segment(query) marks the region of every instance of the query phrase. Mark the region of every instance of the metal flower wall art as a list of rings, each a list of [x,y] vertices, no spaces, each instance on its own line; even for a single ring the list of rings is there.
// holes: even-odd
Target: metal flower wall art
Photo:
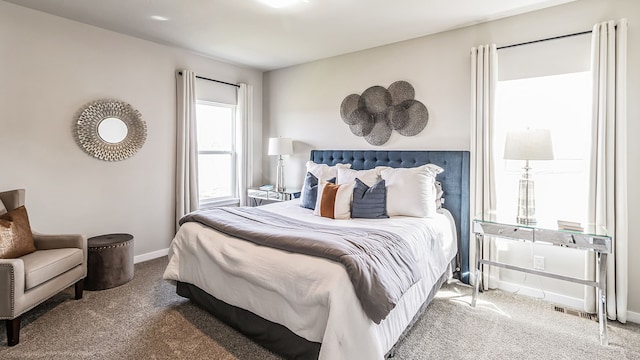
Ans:
[[[415,91],[412,85],[405,81],[396,81],[387,88],[380,86],[372,86],[365,90],[361,95],[355,94],[348,95],[342,102],[340,109],[341,118],[347,124],[354,135],[364,137],[367,142],[373,145],[380,146],[386,143],[390,138],[393,130],[404,136],[414,136],[418,134],[426,127],[429,116],[426,106],[419,101],[415,100]]]

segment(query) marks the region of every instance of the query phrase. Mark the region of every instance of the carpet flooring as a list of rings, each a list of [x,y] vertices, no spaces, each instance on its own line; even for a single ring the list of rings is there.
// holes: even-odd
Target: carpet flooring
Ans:
[[[176,295],[174,286],[162,279],[162,273],[167,263],[166,257],[135,265],[135,278],[131,282],[116,288],[100,291],[86,291],[82,300],[74,301],[71,287],[29,312],[23,317],[20,344],[8,348],[4,325],[0,330],[0,359],[248,359],[279,359],[279,357],[262,348],[219,321],[189,301]],[[640,324],[609,322],[609,346],[599,345],[598,322],[554,311],[552,305],[544,301],[500,291],[490,291],[480,294],[477,308],[469,307],[471,288],[459,283],[451,283],[444,286],[408,335],[399,345],[395,359],[640,359]]]

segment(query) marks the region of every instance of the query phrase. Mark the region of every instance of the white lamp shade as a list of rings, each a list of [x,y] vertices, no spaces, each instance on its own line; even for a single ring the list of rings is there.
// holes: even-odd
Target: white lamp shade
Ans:
[[[553,160],[553,150],[550,132],[548,129],[529,129],[525,130],[508,132],[506,138],[504,154],[504,159],[513,160]]]
[[[292,144],[292,139],[290,138],[276,137],[278,138],[270,138],[269,140],[268,155],[288,155],[293,153]]]

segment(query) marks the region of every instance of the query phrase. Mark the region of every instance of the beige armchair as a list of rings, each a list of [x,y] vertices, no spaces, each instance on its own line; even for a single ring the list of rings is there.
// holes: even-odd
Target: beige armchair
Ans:
[[[6,324],[8,345],[12,346],[19,343],[19,337],[21,316],[28,311],[71,285],[75,285],[75,299],[81,299],[83,294],[83,282],[87,272],[87,238],[83,235],[44,235],[33,232],[33,237],[36,251],[20,257],[11,259],[0,259],[0,320],[5,320]],[[25,196],[25,189],[0,192],[0,199],[8,212],[24,204]],[[0,205],[0,216],[4,209]]]

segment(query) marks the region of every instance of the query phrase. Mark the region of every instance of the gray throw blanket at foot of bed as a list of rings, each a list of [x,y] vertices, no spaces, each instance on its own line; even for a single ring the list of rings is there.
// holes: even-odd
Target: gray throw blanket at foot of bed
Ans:
[[[223,233],[261,245],[292,252],[324,258],[341,263],[347,271],[363,309],[369,318],[377,324],[393,309],[404,292],[418,280],[420,276],[416,270],[416,257],[407,244],[398,234],[383,230],[348,227],[327,226],[309,223],[282,216],[259,208],[242,207],[240,208],[218,208],[198,211],[185,215],[180,221],[180,225],[186,222],[198,222]]]

